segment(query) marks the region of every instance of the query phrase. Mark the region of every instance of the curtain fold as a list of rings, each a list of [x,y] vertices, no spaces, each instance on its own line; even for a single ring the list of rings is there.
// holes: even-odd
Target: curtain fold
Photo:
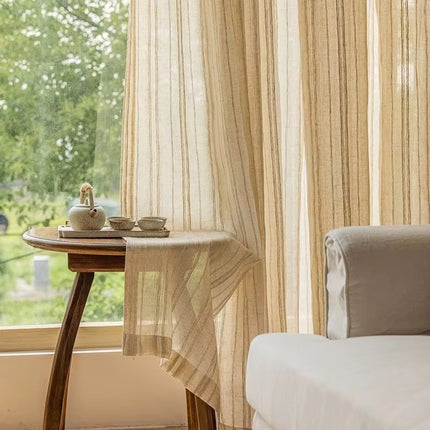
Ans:
[[[260,263],[248,272],[238,284],[236,290],[213,321],[218,347],[217,369],[212,369],[219,377],[218,391],[221,395],[218,410],[221,429],[243,429],[251,427],[252,412],[246,401],[244,385],[248,347],[253,337],[268,330],[267,296],[272,302],[271,329],[285,330],[285,309],[283,249],[283,227],[278,138],[278,126],[263,127],[264,118],[272,120],[277,115],[276,84],[273,39],[274,9],[267,15],[262,15],[267,10],[256,0],[248,2],[234,1],[150,0],[143,2],[133,2],[134,18],[130,22],[134,48],[129,54],[128,79],[135,79],[133,91],[137,93],[125,100],[130,106],[125,121],[126,134],[123,148],[124,186],[123,212],[129,216],[160,215],[168,217],[168,227],[174,230],[222,230],[233,234],[240,243],[261,259]],[[207,390],[196,388],[196,394],[213,404]],[[261,38],[265,39],[267,52],[259,54]],[[181,378],[174,370],[167,366],[167,370]],[[269,60],[272,68],[266,68]],[[268,269],[264,261],[270,261]]]
[[[300,41],[302,62],[302,75],[305,133],[305,143],[310,223],[314,331],[322,334],[325,330],[324,280],[323,237],[332,228],[350,225],[367,225],[370,221],[367,101],[368,103],[367,76],[367,4],[361,0],[344,1],[340,0],[317,1],[304,0],[299,2]]]
[[[129,7],[129,14],[128,37],[125,78],[126,80],[125,87],[122,132],[121,173],[121,213],[132,214],[135,210],[135,192],[134,181],[136,169],[135,161],[136,145],[137,141],[136,134],[136,114],[137,80],[136,53],[136,31],[137,21],[136,4],[132,0]]]
[[[266,289],[268,296],[267,304],[269,331],[276,332],[287,330],[286,303],[286,294],[285,285],[286,281],[284,244],[286,227],[283,215],[283,190],[281,160],[281,131],[278,62],[278,45],[277,32],[278,18],[276,4],[272,0],[258,1],[260,18],[259,33],[259,46],[256,47],[259,51],[261,85],[260,90],[262,109],[261,122],[263,134],[261,141],[254,141],[254,146],[263,148],[263,178],[264,214],[264,222],[263,227],[265,242],[265,255]]]
[[[298,0],[293,0],[276,2],[276,21],[272,31],[276,34],[276,69],[278,88],[279,116],[278,121],[279,129],[280,162],[281,168],[282,208],[284,224],[284,284],[286,307],[286,327],[289,332],[312,332],[312,321],[310,283],[309,217],[307,211],[307,194],[306,171],[304,152],[304,122],[302,96],[301,63],[300,54],[300,39],[298,15]]]
[[[251,186],[246,192],[255,203],[258,233],[261,238],[263,262],[247,274],[218,318],[217,325],[219,329],[220,384],[221,394],[221,428],[246,428],[250,426],[251,412],[244,396],[244,377],[249,344],[253,337],[263,331],[274,330],[281,331],[286,329],[283,249],[284,233],[280,174],[277,80],[275,31],[276,13],[271,1],[200,1],[204,47],[205,80],[207,89],[207,98],[209,141],[215,155],[214,160],[229,160],[234,165],[234,175],[245,175]],[[236,151],[244,161],[236,165],[234,153],[227,158],[218,151],[226,145],[230,151]],[[236,178],[224,186],[222,195],[234,191],[241,184]],[[241,209],[244,224],[251,222],[241,202]],[[227,214],[232,209],[226,207]]]
[[[263,190],[262,145],[257,143],[262,141],[258,32],[259,25],[258,2],[252,1],[246,3],[214,0],[200,2],[201,13],[204,65],[207,101],[209,144],[216,168],[218,189],[224,228],[235,224],[235,214],[240,216],[240,224],[253,225],[254,233],[264,241],[264,197]],[[219,416],[221,429],[248,428],[251,422],[251,411],[245,399],[244,380],[249,343],[254,336],[267,330],[266,296],[264,288],[264,269],[261,263],[244,277],[234,294],[216,319],[219,347],[218,352],[220,372],[220,407]],[[249,218],[249,201],[253,201],[255,220]],[[238,202],[239,196],[246,197],[239,207],[232,208],[232,202]],[[232,168],[230,175],[226,175],[224,162]]]
[[[260,262],[246,273],[213,320],[217,359],[210,364],[210,389],[204,390],[206,376],[187,366],[188,377],[180,379],[186,384],[194,370],[199,375],[195,381],[196,394],[216,405],[221,429],[239,430],[251,428],[252,413],[245,400],[244,385],[248,345],[255,335],[269,331],[325,331],[323,237],[331,228],[374,223],[421,223],[429,221],[429,81],[428,74],[430,9],[426,1],[334,0],[131,0],[122,158],[122,212],[129,216],[166,215],[169,229],[180,231],[226,231]],[[174,375],[176,369],[166,367]]]
[[[428,106],[429,94],[429,53],[430,7],[427,1],[403,1],[389,2],[377,0],[377,9],[380,43],[381,105],[380,109],[381,123],[380,135],[381,147],[381,223],[386,224],[417,224],[429,222],[429,110]]]

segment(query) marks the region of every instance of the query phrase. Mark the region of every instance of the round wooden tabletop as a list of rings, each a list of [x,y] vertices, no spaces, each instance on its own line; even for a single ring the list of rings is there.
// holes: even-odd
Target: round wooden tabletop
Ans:
[[[121,238],[60,238],[58,235],[57,227],[37,227],[31,229],[23,234],[23,240],[33,247],[51,251],[64,252],[74,254],[109,255],[125,255],[126,249],[126,242]]]

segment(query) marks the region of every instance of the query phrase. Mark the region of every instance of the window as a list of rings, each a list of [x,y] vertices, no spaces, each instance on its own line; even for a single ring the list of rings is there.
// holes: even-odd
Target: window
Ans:
[[[119,184],[122,105],[127,37],[128,3],[122,0],[25,0],[18,2],[11,0],[1,0],[0,5],[0,316],[0,326],[5,327],[26,325],[59,323],[63,316],[74,274],[67,271],[66,255],[38,251],[25,245],[20,235],[31,226],[64,224],[68,210],[77,200],[82,182],[94,184],[97,201],[104,206],[108,216],[119,214]],[[100,274],[96,277],[82,321],[117,321],[122,320],[123,275],[119,273]]]

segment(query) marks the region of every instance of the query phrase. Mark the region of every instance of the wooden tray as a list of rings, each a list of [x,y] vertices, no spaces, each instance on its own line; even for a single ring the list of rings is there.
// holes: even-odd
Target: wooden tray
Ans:
[[[151,238],[156,237],[169,237],[170,231],[164,228],[160,230],[140,230],[139,228],[135,228],[132,230],[115,230],[110,227],[104,227],[100,230],[74,230],[69,226],[60,225],[58,228],[58,233],[59,237],[66,238],[110,238],[133,237]]]

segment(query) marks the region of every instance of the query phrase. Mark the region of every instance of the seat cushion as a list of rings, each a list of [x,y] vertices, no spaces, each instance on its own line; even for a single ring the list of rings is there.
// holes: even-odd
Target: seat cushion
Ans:
[[[248,361],[246,390],[248,401],[265,423],[275,430],[302,429],[306,430],[319,429],[377,430],[382,429],[430,430],[430,336],[378,336],[331,340],[315,335],[280,334],[265,334],[254,339],[251,345]]]

